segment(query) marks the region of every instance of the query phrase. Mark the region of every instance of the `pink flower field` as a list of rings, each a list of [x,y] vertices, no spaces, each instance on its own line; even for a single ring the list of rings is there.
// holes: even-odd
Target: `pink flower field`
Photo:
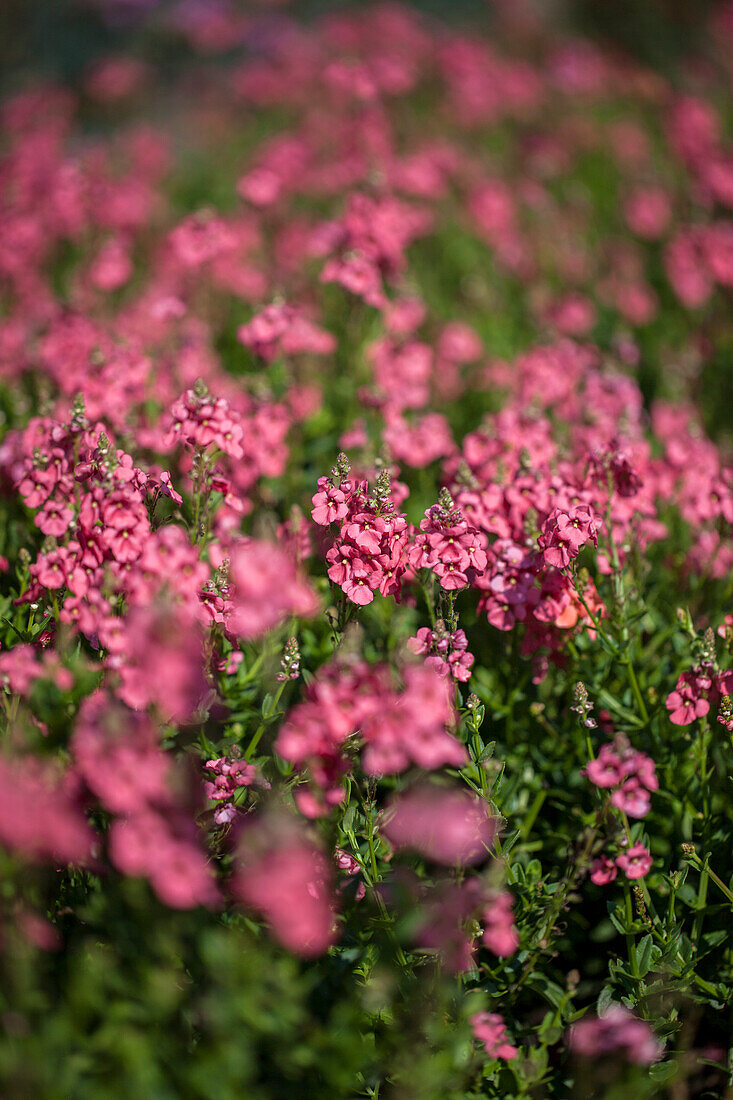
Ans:
[[[702,4],[693,34],[672,3],[658,3],[656,32],[680,35],[679,49],[657,64],[577,13],[536,0],[498,0],[474,6],[170,0],[66,0],[39,15],[43,41],[68,22],[97,43],[80,61],[63,39],[55,69],[38,58],[8,65],[0,99],[0,1088],[1,1100],[518,1100],[731,1100],[733,1089],[733,3]],[[24,17],[8,24],[28,45],[35,31]]]

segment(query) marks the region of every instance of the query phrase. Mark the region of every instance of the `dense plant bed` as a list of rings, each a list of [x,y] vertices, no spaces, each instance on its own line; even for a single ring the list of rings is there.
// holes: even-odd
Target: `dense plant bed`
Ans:
[[[184,4],[153,12],[141,53],[103,59],[76,89],[34,85],[4,102],[0,211],[0,674],[4,720],[0,753],[0,1090],[5,1099],[372,1097],[724,1097],[731,1083],[733,674],[733,468],[727,462],[733,370],[733,150],[729,138],[733,18],[717,10],[705,50],[673,83],[583,40],[560,38],[510,4],[489,36],[443,28],[399,6],[365,7],[298,26],[289,16]],[[177,64],[157,73],[156,49]]]

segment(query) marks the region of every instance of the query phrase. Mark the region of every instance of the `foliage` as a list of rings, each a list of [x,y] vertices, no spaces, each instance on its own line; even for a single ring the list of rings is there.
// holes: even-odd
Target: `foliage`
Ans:
[[[0,674],[4,715],[0,759],[0,1080],[5,1098],[374,1097],[723,1097],[731,1084],[733,672],[733,468],[729,465],[733,169],[729,138],[730,12],[711,15],[697,63],[671,80],[504,9],[491,42],[388,4],[311,21],[224,6],[139,4],[142,40],[186,61],[170,98],[152,64],[131,53],[96,63],[77,97],[61,86],[30,88],[5,100],[0,232]]]

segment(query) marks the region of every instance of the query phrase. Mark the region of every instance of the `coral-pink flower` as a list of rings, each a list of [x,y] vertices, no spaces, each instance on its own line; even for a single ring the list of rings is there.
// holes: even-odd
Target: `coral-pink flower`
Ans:
[[[513,920],[513,900],[510,893],[503,891],[496,895],[483,907],[482,914],[484,929],[482,937],[483,944],[496,955],[500,957],[506,957],[512,955],[517,949],[519,945],[519,935]]]
[[[252,540],[241,540],[232,547],[229,571],[233,587],[231,596],[232,606],[227,625],[233,634],[248,639],[261,636],[292,615],[308,618],[316,613],[319,604],[315,592],[300,574],[294,559],[283,549],[274,543]]]
[[[637,844],[630,847],[616,858],[616,864],[625,874],[627,878],[634,880],[644,877],[651,869],[653,862],[649,851],[641,844]]]
[[[649,1065],[660,1057],[662,1050],[648,1023],[636,1017],[627,1009],[620,1005],[610,1005],[600,1017],[582,1019],[570,1028],[568,1042],[571,1050],[586,1057],[621,1056],[631,1063]]]
[[[602,886],[608,885],[616,879],[618,872],[616,865],[613,860],[605,856],[601,856],[593,861],[590,870],[590,879],[595,885]]]
[[[505,1024],[503,1019],[499,1014],[487,1012],[479,1012],[470,1017],[474,1035],[478,1041],[482,1043],[489,1057],[505,1060],[512,1060],[518,1056],[518,1048],[507,1041]]]
[[[307,957],[323,954],[336,940],[335,907],[332,883],[332,872],[322,852],[309,840],[290,832],[280,834],[277,829],[268,837],[269,822],[265,819],[254,826],[258,833],[256,846],[246,830],[240,856],[240,865],[231,882],[232,893],[243,903],[261,913],[269,923],[276,938],[289,950]]]
[[[486,858],[495,829],[495,823],[488,813],[485,804],[465,792],[434,786],[423,785],[397,796],[385,811],[382,827],[382,831],[396,849],[411,849],[439,863],[471,865]]]

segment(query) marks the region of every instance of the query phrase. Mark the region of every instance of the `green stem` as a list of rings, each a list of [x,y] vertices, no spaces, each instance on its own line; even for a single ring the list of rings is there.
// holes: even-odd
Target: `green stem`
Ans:
[[[628,930],[625,937],[626,938],[627,950],[632,977],[638,981],[640,977],[636,952],[636,943],[634,933]],[[633,910],[631,892],[628,882],[624,882],[625,909],[627,926],[631,926],[633,922]]]
[[[261,722],[250,741],[244,754],[244,758],[247,762],[257,747],[269,723],[270,719],[275,713],[287,681],[281,681],[273,700],[270,714]]]
[[[699,945],[705,913],[709,875],[708,859],[707,855],[701,869],[696,907],[696,913],[691,938],[697,950],[699,951]]]
[[[703,874],[711,879],[729,901],[733,904],[733,893],[713,870],[708,864],[709,856],[706,856],[704,863],[696,853],[685,856],[687,859],[697,870],[701,871],[701,884]]]
[[[539,791],[535,797],[522,826],[521,833],[522,839],[526,839],[531,831],[532,827],[547,796],[547,791],[543,789]]]
[[[397,958],[403,970],[407,970],[407,959],[403,949],[397,940],[392,927],[392,923],[383,898],[378,888],[378,884],[381,878],[379,871],[374,840],[374,808],[371,799],[368,804],[364,801],[364,807],[371,876],[372,880],[370,886],[372,895],[375,901],[381,917],[387,927],[394,946]]]
[[[565,570],[566,573],[570,579],[576,594],[580,602],[593,625],[593,627],[606,644],[612,653],[618,655],[618,648],[615,643],[600,625],[600,621],[591,610],[582,592],[576,583],[576,579],[571,570]]]
[[[624,659],[624,663],[627,669],[633,692],[635,698],[642,718],[644,723],[648,723],[649,719],[648,713],[638,682],[630,656],[627,653]]]

